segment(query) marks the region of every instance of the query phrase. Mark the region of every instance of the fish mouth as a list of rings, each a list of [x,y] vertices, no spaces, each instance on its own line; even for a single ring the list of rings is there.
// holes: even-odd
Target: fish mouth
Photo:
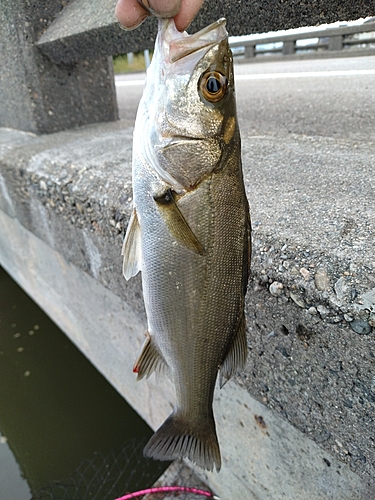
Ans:
[[[183,34],[182,38],[176,38],[171,40],[169,46],[169,57],[171,64],[185,57],[202,49],[208,49],[219,43],[228,36],[225,26],[226,22],[226,18],[220,18],[220,19],[194,34],[190,35]]]
[[[175,135],[171,135],[169,136],[165,136],[163,137],[164,141],[162,142],[166,143],[161,147],[169,146],[169,145],[183,141],[200,141],[208,139],[206,138],[208,137],[195,136]]]

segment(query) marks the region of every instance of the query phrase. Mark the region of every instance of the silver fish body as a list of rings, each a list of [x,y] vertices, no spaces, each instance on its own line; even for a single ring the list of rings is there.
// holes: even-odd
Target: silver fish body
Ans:
[[[144,92],[139,106],[134,133],[133,154],[133,185],[134,209],[124,242],[124,274],[127,280],[141,270],[143,292],[148,321],[146,339],[134,367],[139,379],[156,371],[167,371],[176,387],[176,405],[171,415],[151,438],[145,449],[145,455],[164,460],[186,457],[207,470],[220,469],[221,461],[212,408],[214,389],[219,370],[221,386],[245,364],[247,350],[244,313],[244,304],[250,261],[250,222],[248,204],[242,179],[240,137],[237,123],[232,58],[223,19],[192,36],[177,31],[172,20],[160,20],[154,56],[148,72]]]

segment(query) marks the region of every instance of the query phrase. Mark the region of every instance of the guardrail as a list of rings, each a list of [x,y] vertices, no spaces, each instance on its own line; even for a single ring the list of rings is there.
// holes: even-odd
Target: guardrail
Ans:
[[[231,40],[230,45],[238,63],[241,61],[245,62],[274,59],[282,56],[301,57],[322,56],[347,55],[354,54],[353,47],[357,47],[356,55],[360,54],[364,55],[375,54],[375,22],[365,23],[365,24],[350,26],[323,29],[315,28],[311,28],[305,31],[298,30],[292,30],[279,34],[272,34],[250,35],[239,40]]]

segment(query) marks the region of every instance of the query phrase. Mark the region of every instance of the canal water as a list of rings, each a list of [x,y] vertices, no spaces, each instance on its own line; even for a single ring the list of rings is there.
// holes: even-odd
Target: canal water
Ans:
[[[0,500],[76,499],[81,500],[92,499],[103,500],[116,498],[126,492],[151,486],[169,464],[144,459],[142,455],[143,446],[152,433],[148,426],[72,343],[16,283],[0,267]]]

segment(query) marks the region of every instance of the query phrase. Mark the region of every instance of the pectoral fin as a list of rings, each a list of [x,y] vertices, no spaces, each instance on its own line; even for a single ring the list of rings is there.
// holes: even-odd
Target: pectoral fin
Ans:
[[[243,314],[240,321],[230,349],[223,363],[220,368],[220,375],[219,380],[220,388],[222,388],[228,380],[245,366],[247,357],[246,324],[244,314]]]
[[[177,241],[194,252],[203,255],[206,251],[195,235],[181,212],[176,204],[172,190],[168,188],[168,191],[161,196],[154,198],[162,217],[170,232]]]
[[[136,209],[134,209],[129,222],[123,245],[122,254],[124,256],[123,267],[123,273],[126,280],[128,280],[137,274],[141,269],[141,234]]]
[[[158,373],[162,372],[167,371],[167,366],[163,358],[152,342],[150,334],[146,331],[146,338],[141,348],[141,350],[135,363],[133,368],[133,372],[137,374],[137,381],[142,379],[144,377],[148,378],[155,370]]]

